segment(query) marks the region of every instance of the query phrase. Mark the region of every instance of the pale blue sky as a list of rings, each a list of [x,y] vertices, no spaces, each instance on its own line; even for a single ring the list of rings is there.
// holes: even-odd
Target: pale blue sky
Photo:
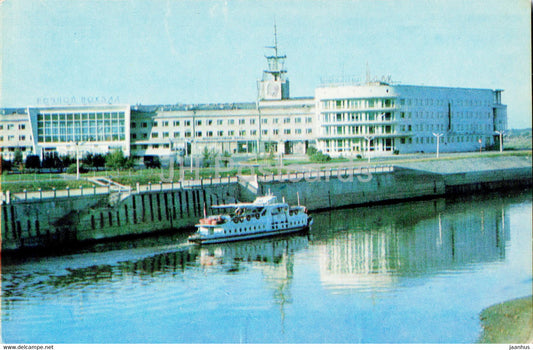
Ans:
[[[286,54],[292,97],[312,96],[322,80],[343,76],[364,79],[367,61],[373,76],[391,75],[393,81],[408,84],[504,89],[503,102],[508,104],[509,127],[531,127],[531,77],[530,0],[312,0],[252,1],[90,0],[5,0],[0,3],[2,63],[0,106],[5,107],[22,107],[36,104],[45,97],[78,98],[100,96],[118,98],[120,103],[133,104],[224,102],[240,102],[255,101],[256,83],[265,67],[264,54],[269,53],[264,47],[273,44],[273,23],[277,23],[279,48]]]

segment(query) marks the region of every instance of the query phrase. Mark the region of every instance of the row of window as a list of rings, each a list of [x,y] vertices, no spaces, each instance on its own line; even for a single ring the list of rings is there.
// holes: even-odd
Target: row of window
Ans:
[[[123,112],[118,113],[84,113],[60,115],[39,115],[37,124],[38,138],[39,142],[59,142],[82,141],[121,141],[125,140],[125,121]]]
[[[37,119],[41,121],[64,121],[87,120],[106,120],[121,119],[125,119],[125,112],[92,112],[84,113],[78,112],[76,113],[44,113],[38,114]]]
[[[15,136],[17,135],[7,135],[7,137],[3,136],[5,135],[0,135],[0,142],[5,140],[10,141],[15,141]],[[27,139],[26,135],[18,135],[18,141],[26,141]],[[32,138],[33,137],[29,136],[28,138],[31,142]]]
[[[395,108],[395,99],[370,99],[366,98],[364,99],[354,99],[332,100],[326,100],[321,103],[323,109],[357,109],[380,108]]]
[[[21,150],[22,152],[26,152],[26,151],[30,152],[32,151],[32,147],[0,147],[0,152],[15,152],[17,148]],[[11,154],[7,153],[8,154],[3,154],[8,157],[4,159],[9,159],[9,156],[13,156]]]
[[[388,112],[351,112],[349,113],[321,113],[321,121],[325,123],[346,122],[375,122],[390,121],[394,120],[394,113]],[[416,111],[414,112],[400,112],[399,114],[401,119],[412,119],[412,117],[419,119],[448,119],[449,117],[448,112],[430,112]],[[492,119],[492,112],[452,112],[451,117],[455,119],[478,119],[486,118],[488,121]]]
[[[439,141],[441,144],[452,143],[463,143],[467,142],[472,143],[479,143],[479,139],[480,140],[484,139],[478,135],[463,135],[459,136],[453,136],[441,137]],[[428,136],[426,137],[414,137],[414,144],[436,144],[437,138],[433,136]]]
[[[389,138],[385,138],[383,139],[370,140],[360,139],[346,139],[330,140],[326,140],[320,143],[319,147],[323,149],[327,152],[339,152],[362,151],[368,150],[375,151],[392,151],[393,145],[394,144],[393,139]]]
[[[378,109],[393,108],[397,107],[395,99],[375,99],[362,98],[358,99],[326,100],[321,102],[322,109],[330,110],[339,109],[370,109],[374,108]],[[419,98],[407,99],[403,98],[398,101],[399,106],[437,106],[446,107],[449,105],[455,107],[492,107],[492,101],[487,99],[481,100],[475,100],[471,99],[467,100],[463,100],[459,99],[455,100],[423,98]]]
[[[15,124],[6,124],[5,126],[5,130],[15,130]],[[26,124],[22,123],[17,125],[19,131],[20,130],[25,130],[26,128]],[[0,124],[0,130],[4,130],[4,124]]]
[[[321,118],[324,123],[337,122],[363,122],[372,121],[376,122],[383,121],[389,121],[393,120],[393,114],[390,112],[378,113],[380,112],[361,112],[355,113],[323,113]]]
[[[237,132],[233,130],[220,130],[216,131],[196,131],[194,136],[199,138],[204,137],[232,137],[237,135],[241,137],[252,136],[257,136],[257,130],[240,130]],[[187,131],[183,132],[179,131],[174,132],[153,132],[149,135],[151,139],[159,139],[157,138],[167,139],[171,137],[176,138],[192,138],[192,131]],[[266,136],[271,135],[280,135],[280,129],[273,129],[271,130],[263,129],[260,134]],[[293,132],[297,135],[301,135],[303,131],[302,129],[283,129],[283,135],[291,135]],[[143,139],[148,139],[148,133],[137,134],[132,132],[131,136],[132,140]],[[307,135],[312,134],[312,129],[310,128],[304,130]]]
[[[445,99],[418,98],[408,99],[403,98],[399,100],[399,105],[402,106],[406,105],[409,106],[413,105],[416,106],[448,106],[449,103],[452,106],[467,107],[492,106],[492,101],[488,99],[479,100],[469,99],[468,100],[458,99],[451,100]]]
[[[395,130],[391,125],[386,125],[384,126],[341,126],[333,127],[327,126],[323,128],[323,135],[326,136],[349,135],[356,135],[379,134],[393,134]]]
[[[371,150],[384,150],[393,145],[393,140],[388,138],[374,140],[352,139],[325,140],[321,142],[321,146],[326,148],[326,151],[333,150],[333,151],[362,150],[366,150],[369,146]],[[479,139],[483,141],[483,137],[476,135],[460,135],[458,136],[453,136],[441,137],[439,141],[441,144],[454,143],[479,143]],[[437,138],[433,136],[428,136],[426,137],[400,138],[399,140],[401,144],[436,144]]]
[[[415,132],[424,131],[446,131],[448,125],[442,124],[414,124],[412,129],[410,125],[400,125],[400,131],[410,131],[414,130]],[[455,131],[468,132],[476,132],[487,131],[487,132],[491,131],[491,125],[485,124],[460,124],[452,123],[451,129]]]
[[[455,119],[481,119],[485,118],[490,121],[493,117],[492,112],[457,112],[453,111],[449,114],[448,111],[443,112],[423,111],[414,111],[412,112],[400,112],[400,116],[403,120],[404,118],[411,119],[413,118],[418,119],[442,119],[451,117]]]
[[[243,125],[256,125],[256,118],[243,118],[239,119],[219,119],[215,120],[211,119],[195,119],[195,126],[215,126],[213,125],[221,126],[225,124],[228,125],[236,125],[234,124]],[[157,120],[142,122],[131,122],[131,128],[165,127],[192,126],[192,120],[187,119],[185,120],[163,121]],[[308,124],[312,123],[312,117],[293,117],[295,118],[288,117],[283,118],[262,118],[261,120],[262,124],[269,124],[270,120],[273,125],[278,124],[280,119],[282,120],[283,124],[289,124],[293,123],[298,124],[304,122]]]

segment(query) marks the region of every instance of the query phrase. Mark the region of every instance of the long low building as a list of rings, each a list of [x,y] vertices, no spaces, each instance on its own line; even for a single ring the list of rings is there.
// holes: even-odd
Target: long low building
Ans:
[[[500,133],[507,128],[507,109],[501,100],[502,90],[400,85],[382,81],[368,81],[361,84],[320,86],[316,89],[314,97],[291,98],[285,63],[286,56],[279,56],[275,45],[275,55],[266,57],[268,65],[258,86],[258,101],[245,103],[182,104],[172,105],[118,105],[42,106],[0,109],[0,154],[4,160],[13,159],[16,150],[20,149],[24,155],[39,155],[42,159],[49,154],[105,153],[120,147],[126,155],[141,158],[145,156],[169,157],[199,155],[206,149],[227,155],[242,154],[305,154],[309,146],[313,146],[325,154],[349,157],[426,152],[461,152],[485,149],[499,142]]]

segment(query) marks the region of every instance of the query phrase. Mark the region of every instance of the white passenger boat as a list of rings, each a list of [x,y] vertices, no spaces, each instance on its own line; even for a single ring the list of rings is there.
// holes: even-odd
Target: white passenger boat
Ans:
[[[240,203],[212,206],[216,209],[232,209],[228,214],[214,215],[200,219],[197,232],[189,237],[189,241],[200,244],[216,243],[258,238],[293,233],[309,229],[313,221],[311,216],[308,215],[306,207],[298,205],[296,206],[290,206],[286,203],[282,202],[278,202],[276,197],[272,195],[266,195],[255,199],[253,203]]]

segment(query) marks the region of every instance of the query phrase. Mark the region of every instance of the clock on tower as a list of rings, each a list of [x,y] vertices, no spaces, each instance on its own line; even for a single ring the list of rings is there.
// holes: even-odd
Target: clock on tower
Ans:
[[[278,55],[277,38],[277,32],[275,26],[275,41],[274,46],[267,47],[274,50],[274,55],[265,56],[269,68],[263,71],[263,78],[260,83],[260,98],[264,100],[274,100],[289,99],[289,87],[288,80],[286,77],[287,70],[285,68],[285,63],[286,55]]]
[[[267,81],[266,83],[265,81],[266,89],[264,96],[265,99],[281,99],[281,82],[279,81]]]

